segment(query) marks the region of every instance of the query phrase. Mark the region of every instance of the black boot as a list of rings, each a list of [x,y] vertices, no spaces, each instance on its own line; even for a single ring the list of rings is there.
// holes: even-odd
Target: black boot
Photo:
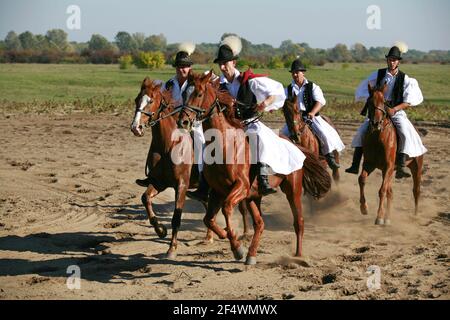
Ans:
[[[360,163],[363,155],[363,148],[361,147],[356,147],[354,151],[352,163],[351,167],[346,169],[345,172],[354,174],[358,174],[359,172]]]
[[[208,201],[209,189],[209,185],[203,175],[203,173],[201,173],[199,179],[199,184],[198,189],[192,192],[191,191],[187,191],[186,195],[190,198],[196,200],[197,200],[203,203],[207,203]]]
[[[136,184],[140,185],[139,186],[147,188],[148,186],[151,182],[150,183],[150,178],[148,177],[144,179],[137,179],[135,180]]]
[[[327,162],[330,168],[334,170],[340,168],[340,165],[335,161],[335,157],[333,152],[331,152],[326,155],[325,156]]]
[[[397,157],[397,163],[396,174],[395,178],[398,179],[411,177],[411,174],[407,172],[406,171],[406,164],[405,164],[408,157],[408,155],[403,153],[399,153]]]
[[[263,196],[271,194],[278,192],[277,191],[276,189],[271,187],[268,180],[268,170],[269,166],[268,165],[263,163],[259,163],[259,168],[258,181],[259,191]]]

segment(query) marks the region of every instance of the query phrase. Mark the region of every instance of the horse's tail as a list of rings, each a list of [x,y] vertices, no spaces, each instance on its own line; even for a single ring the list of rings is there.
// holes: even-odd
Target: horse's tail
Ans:
[[[307,149],[299,146],[300,150],[304,153],[306,157],[303,164],[303,186],[306,192],[315,198],[319,199],[323,197],[331,188],[332,181],[331,177],[322,161],[313,153]]]

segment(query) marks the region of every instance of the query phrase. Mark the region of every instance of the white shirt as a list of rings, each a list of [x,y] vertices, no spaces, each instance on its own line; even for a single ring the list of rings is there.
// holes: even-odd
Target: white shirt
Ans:
[[[303,96],[306,84],[309,83],[307,79],[305,77],[302,85],[301,88],[298,86],[294,80],[291,82],[292,88],[292,94],[298,96],[299,98],[297,99],[298,103],[299,110],[302,111],[306,111],[306,107],[304,103]],[[313,84],[312,90],[313,100],[319,102],[323,107],[326,103],[326,100],[325,100],[323,92],[319,86],[314,83]],[[286,97],[288,94],[287,89],[286,87],[285,91]]]
[[[257,77],[249,80],[249,87],[252,92],[255,96],[258,104],[265,100],[270,96],[275,96],[274,101],[263,110],[266,111],[270,111],[279,109],[283,107],[286,97],[283,86],[282,84],[278,82],[267,77]],[[236,98],[241,84],[239,81],[240,72],[236,69],[235,70],[234,78],[231,84],[223,74],[220,77],[220,84],[225,84],[227,89],[232,96]]]
[[[423,100],[423,96],[420,88],[416,79],[412,78],[405,74],[404,86],[403,101],[413,106],[419,105]],[[369,96],[368,87],[369,83],[373,88],[376,84],[377,77],[378,75],[378,71],[374,71],[368,78],[361,82],[356,90],[355,95],[355,101],[366,101]],[[381,83],[387,83],[387,90],[385,94],[385,98],[388,102],[392,100],[392,94],[395,82],[397,78],[398,72],[396,76],[394,76],[387,71],[385,76]]]
[[[172,94],[172,98],[173,98],[175,102],[175,106],[177,106],[183,104],[183,101],[182,94],[185,90],[187,87],[187,85],[188,81],[186,80],[180,88],[180,86],[177,76],[175,76],[168,81],[168,82],[172,80],[173,80],[173,85],[171,90]]]

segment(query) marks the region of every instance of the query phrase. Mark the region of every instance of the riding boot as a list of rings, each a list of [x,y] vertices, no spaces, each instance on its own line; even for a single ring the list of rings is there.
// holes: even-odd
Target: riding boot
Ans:
[[[396,174],[395,178],[398,179],[411,177],[411,174],[407,172],[406,171],[406,161],[408,157],[408,155],[404,153],[399,153],[397,157],[397,163]]]
[[[276,189],[271,187],[268,180],[268,170],[269,166],[268,165],[263,163],[259,163],[259,168],[258,181],[259,191],[263,196],[271,194],[278,192],[277,191]]]
[[[149,177],[144,178],[146,179],[137,179],[135,180],[136,184],[140,185],[139,186],[147,188],[151,182]]]
[[[326,153],[325,157],[328,164],[331,169],[336,169],[340,168],[340,165],[335,161],[335,157],[333,152],[331,152],[327,154]]]
[[[199,184],[198,189],[192,192],[187,190],[186,194],[189,198],[203,202],[208,202],[209,191],[210,189],[209,185],[204,177],[203,172],[202,172],[199,177]]]
[[[347,168],[345,171],[345,172],[354,174],[358,174],[359,172],[360,163],[363,155],[363,148],[361,147],[355,147],[352,163],[351,167]]]

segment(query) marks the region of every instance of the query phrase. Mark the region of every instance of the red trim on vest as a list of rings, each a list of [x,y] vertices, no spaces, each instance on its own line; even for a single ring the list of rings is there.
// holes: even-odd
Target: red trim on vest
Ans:
[[[242,75],[239,76],[239,80],[241,84],[245,84],[246,83],[250,80],[259,77],[266,77],[269,75],[267,74],[254,74],[252,70],[249,68],[248,70],[240,74]]]

